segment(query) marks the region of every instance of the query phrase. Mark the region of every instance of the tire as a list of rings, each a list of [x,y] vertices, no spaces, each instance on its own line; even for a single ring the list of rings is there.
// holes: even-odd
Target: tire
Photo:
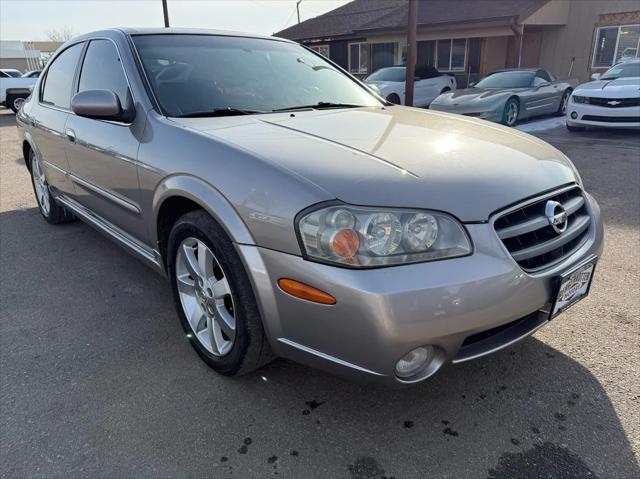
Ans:
[[[586,130],[586,127],[578,126],[573,126],[566,124],[566,127],[568,131],[573,132],[582,132]]]
[[[261,317],[251,284],[243,265],[230,239],[220,225],[204,210],[196,210],[183,215],[173,226],[168,239],[167,265],[175,304],[181,324],[193,347],[199,355],[212,369],[225,376],[235,376],[248,373],[266,364],[274,358],[265,335]],[[206,258],[204,272],[201,267],[200,258]]]
[[[51,194],[50,189],[45,177],[43,169],[33,151],[29,151],[29,161],[32,184],[37,203],[41,214],[46,221],[51,224],[60,224],[72,221],[75,219],[74,215],[58,204]]]
[[[559,107],[555,114],[557,115],[555,116],[565,116],[568,104],[568,102],[572,92],[572,88],[569,88],[565,90],[561,99]]]
[[[29,94],[7,94],[5,103],[9,109],[11,109],[15,115],[17,113],[19,109],[19,105],[16,105],[16,100],[28,98]]]
[[[398,105],[402,104],[401,103],[400,97],[397,94],[393,93],[386,97],[386,100],[391,103]]]
[[[512,97],[506,102],[501,120],[501,124],[512,127],[516,125],[519,113],[519,102],[516,97]]]

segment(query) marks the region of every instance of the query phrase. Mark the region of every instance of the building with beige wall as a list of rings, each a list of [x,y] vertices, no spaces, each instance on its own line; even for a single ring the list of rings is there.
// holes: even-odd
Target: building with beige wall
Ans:
[[[417,44],[418,63],[434,65],[441,71],[455,75],[461,87],[496,69],[519,67],[540,67],[548,69],[561,77],[573,77],[585,82],[593,72],[610,66],[622,57],[638,56],[640,37],[640,0],[418,0]],[[406,58],[407,0],[356,0],[344,6],[274,34],[295,40],[307,45],[357,75],[364,76],[381,67],[404,64]]]

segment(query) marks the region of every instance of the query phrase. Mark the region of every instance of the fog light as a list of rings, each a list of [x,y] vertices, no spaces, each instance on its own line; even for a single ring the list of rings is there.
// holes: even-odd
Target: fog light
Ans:
[[[570,115],[572,119],[577,119],[578,117],[577,111],[576,113],[575,111],[570,114],[572,115]]]
[[[396,376],[403,378],[408,378],[415,375],[425,368],[433,359],[435,356],[435,347],[428,345],[427,346],[419,347],[411,351],[398,361],[396,365]]]

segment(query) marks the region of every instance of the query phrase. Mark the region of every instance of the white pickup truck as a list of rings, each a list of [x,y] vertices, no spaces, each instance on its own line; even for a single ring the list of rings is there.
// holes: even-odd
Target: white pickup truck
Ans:
[[[37,78],[22,77],[12,77],[5,73],[0,71],[0,104],[9,108],[15,113],[16,113],[22,101],[28,97],[31,93],[31,91],[37,80]]]

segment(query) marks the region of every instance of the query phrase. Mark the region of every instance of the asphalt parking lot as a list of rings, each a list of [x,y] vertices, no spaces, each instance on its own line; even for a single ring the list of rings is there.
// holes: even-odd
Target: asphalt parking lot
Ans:
[[[524,342],[486,358],[446,368],[430,380],[408,389],[388,390],[348,382],[282,359],[253,374],[237,379],[221,378],[201,362],[182,334],[165,280],[80,221],[57,227],[48,225],[39,215],[21,153],[13,114],[0,110],[0,445],[1,477],[126,477],[447,478],[640,478],[640,206],[640,135],[597,131],[570,135],[562,126],[534,132],[573,158],[589,191],[599,200],[606,223],[606,243],[590,296]]]

